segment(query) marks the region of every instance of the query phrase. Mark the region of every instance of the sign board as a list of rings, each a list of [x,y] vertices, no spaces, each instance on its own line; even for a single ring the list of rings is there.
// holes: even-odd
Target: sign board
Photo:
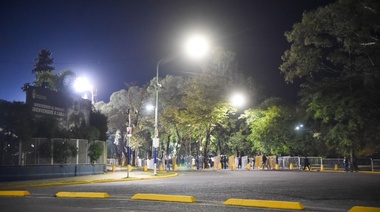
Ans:
[[[89,126],[90,113],[92,104],[90,100],[83,99],[78,95],[63,93],[40,87],[36,87],[30,86],[26,92],[26,105],[28,105],[34,118],[40,118],[48,116],[53,117],[58,121],[61,128],[69,129],[73,127],[78,127],[84,124],[84,125]]]
[[[153,147],[155,148],[159,147],[159,138],[153,138]]]

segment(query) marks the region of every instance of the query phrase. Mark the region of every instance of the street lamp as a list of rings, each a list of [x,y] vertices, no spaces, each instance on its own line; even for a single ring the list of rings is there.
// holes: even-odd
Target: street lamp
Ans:
[[[89,82],[87,78],[83,77],[79,77],[75,79],[74,84],[74,89],[78,92],[83,93],[83,98],[88,99],[87,94],[87,92],[90,92],[91,96],[91,101],[93,105],[94,103],[94,98],[95,96],[93,87],[90,82]]]
[[[207,40],[205,37],[198,35],[194,36],[193,36],[186,42],[185,49],[186,54],[187,54],[193,58],[200,58],[206,55],[209,49],[209,45]],[[169,59],[165,57],[165,58],[160,59],[157,64],[156,71],[156,92],[155,113],[155,129],[153,142],[154,154],[154,175],[156,175],[156,165],[157,147],[159,146],[158,129],[158,87],[161,87],[161,84],[159,82],[159,68],[161,63],[168,60]],[[169,58],[172,59],[174,58]]]
[[[240,107],[244,106],[245,102],[245,96],[243,94],[239,93],[235,93],[231,98],[230,100],[231,104],[235,107]]]

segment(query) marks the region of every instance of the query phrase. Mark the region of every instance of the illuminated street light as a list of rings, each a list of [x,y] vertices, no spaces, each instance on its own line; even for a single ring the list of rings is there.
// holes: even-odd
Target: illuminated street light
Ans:
[[[203,36],[199,35],[196,35],[192,37],[186,42],[185,47],[186,54],[193,58],[197,59],[200,58],[204,57],[208,52],[209,50],[209,43],[207,39]]]
[[[74,82],[74,89],[78,92],[83,94],[83,98],[88,99],[87,92],[90,92],[91,96],[91,101],[93,105],[94,103],[94,96],[95,98],[93,86],[91,84],[88,80],[87,78],[83,77],[78,77]]]
[[[186,42],[185,47],[185,53],[191,57],[196,59],[204,57],[208,52],[209,48],[209,45],[207,40],[205,37],[198,35],[194,36],[193,36]],[[155,116],[155,129],[153,141],[154,155],[154,175],[156,175],[156,165],[157,147],[159,146],[158,123],[158,88],[162,86],[159,82],[159,67],[162,61],[167,61],[168,58],[164,58],[160,59],[157,64],[156,71],[156,95]]]
[[[303,124],[299,124],[301,125],[297,125],[295,128],[296,131],[297,129],[297,131],[301,129],[302,127],[303,129]]]
[[[236,107],[241,107],[245,105],[245,99],[244,95],[240,93],[237,93],[233,95],[230,100],[233,106]]]

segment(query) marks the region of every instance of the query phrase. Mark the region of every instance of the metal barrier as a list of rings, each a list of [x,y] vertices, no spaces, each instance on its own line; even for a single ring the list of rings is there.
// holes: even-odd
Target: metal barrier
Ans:
[[[90,159],[88,155],[88,149],[90,145],[88,140],[80,139],[66,139],[56,138],[49,140],[45,138],[34,138],[34,139],[23,141],[16,144],[7,144],[7,148],[0,149],[0,165],[7,166],[13,166],[18,165],[22,166],[29,165],[61,165],[62,163],[69,164],[89,164],[91,163]],[[64,145],[69,146],[76,148],[77,152],[76,156],[73,157],[66,155],[64,162],[56,161],[54,159],[54,148],[62,148]],[[106,157],[107,151],[104,151],[104,155],[95,162],[99,164],[104,164],[106,161]],[[106,150],[106,145],[104,141],[103,149]],[[101,142],[100,140],[95,142]]]
[[[325,170],[344,170],[344,162],[343,164],[344,159],[342,158],[323,158],[322,161],[323,161],[322,163],[324,167]]]
[[[371,157],[371,161],[372,171],[380,171],[380,159],[372,159]]]
[[[285,156],[281,157],[278,157],[278,164],[280,168],[285,169],[291,169],[291,165],[293,168],[294,169],[303,169],[303,168],[305,164],[305,157],[296,157]],[[310,165],[311,167],[311,169],[320,169],[323,161],[322,162],[322,157],[307,157]]]

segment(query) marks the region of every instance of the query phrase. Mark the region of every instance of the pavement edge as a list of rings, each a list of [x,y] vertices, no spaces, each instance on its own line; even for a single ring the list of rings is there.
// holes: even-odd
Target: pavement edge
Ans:
[[[302,210],[305,208],[300,202],[277,201],[267,200],[262,200],[244,199],[229,199],[223,203],[226,205],[238,206],[257,207],[266,208],[283,209]]]
[[[131,197],[132,200],[146,200],[161,201],[176,202],[189,203],[193,203],[197,201],[195,197],[193,196],[172,195],[154,194],[148,194],[138,193]]]

